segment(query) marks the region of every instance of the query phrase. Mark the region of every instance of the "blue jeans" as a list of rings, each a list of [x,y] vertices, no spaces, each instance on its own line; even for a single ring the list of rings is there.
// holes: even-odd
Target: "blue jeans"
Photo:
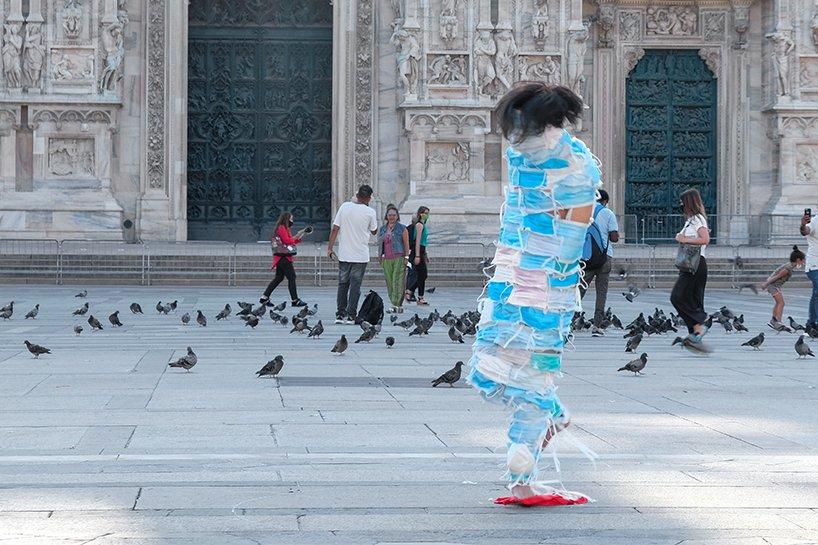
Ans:
[[[337,315],[343,315],[351,318],[355,318],[357,314],[357,307],[360,296],[360,290],[367,263],[339,262],[339,272],[337,298]]]
[[[812,283],[812,292],[809,304],[809,315],[808,324],[818,328],[818,269],[814,269],[807,272],[807,276]]]

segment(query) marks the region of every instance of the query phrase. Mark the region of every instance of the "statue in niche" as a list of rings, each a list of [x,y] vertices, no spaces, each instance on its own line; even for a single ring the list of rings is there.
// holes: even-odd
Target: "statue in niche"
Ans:
[[[79,0],[66,0],[63,11],[63,20],[62,25],[65,37],[71,40],[79,38],[82,31],[82,7]]]
[[[581,97],[581,90],[584,79],[584,59],[587,47],[588,31],[587,25],[581,30],[575,31],[570,35],[568,46],[568,62],[567,73],[569,86],[574,93]]]
[[[105,63],[100,80],[100,87],[102,91],[109,92],[114,91],[117,83],[122,77],[120,72],[120,68],[124,58],[124,50],[123,31],[122,24],[118,22],[108,26],[103,33],[102,37],[105,59]]]
[[[785,32],[777,31],[766,36],[773,43],[773,51],[772,60],[777,76],[779,96],[789,97],[791,92],[789,80],[789,57],[795,45],[792,39]]]
[[[532,34],[534,39],[538,44],[542,45],[548,37],[549,28],[548,13],[548,9],[547,0],[534,0],[534,14],[532,18]]]
[[[404,29],[401,21],[394,24],[394,31],[390,41],[396,46],[397,52],[397,56],[398,74],[404,87],[404,91],[409,95],[416,95],[419,75],[419,64],[421,59],[420,46],[418,41],[413,32]]]
[[[456,14],[456,10],[457,0],[441,0],[440,25],[440,36],[443,41],[449,43],[449,44],[457,38],[458,34],[458,20]]]
[[[23,43],[23,38],[19,35],[22,25],[19,23],[8,23],[4,25],[4,32],[2,52],[3,66],[3,71],[7,87],[12,88],[17,88],[21,87],[22,72],[21,71],[21,59]]]
[[[42,41],[41,24],[37,23],[28,23],[26,26],[26,32],[23,57],[23,73],[29,88],[35,88],[39,87],[43,67],[45,58],[45,49]]]
[[[494,61],[494,58],[497,52],[497,46],[492,35],[491,29],[484,29],[478,29],[474,44],[475,60],[475,77],[478,93],[486,94],[489,88],[497,77]]]
[[[497,78],[507,90],[512,87],[514,76],[515,59],[518,52],[513,33],[511,29],[499,29],[496,35],[496,53],[495,62]]]
[[[449,181],[456,181],[467,180],[469,176],[470,166],[470,153],[469,144],[465,142],[457,142],[451,151],[453,157],[452,161],[451,170],[447,177]]]

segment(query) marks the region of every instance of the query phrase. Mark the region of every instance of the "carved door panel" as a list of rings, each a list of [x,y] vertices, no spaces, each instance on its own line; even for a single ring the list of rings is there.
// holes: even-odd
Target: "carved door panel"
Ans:
[[[313,224],[319,237],[328,231],[331,218],[332,6],[325,0],[194,0],[190,1],[188,115],[188,235],[190,239],[252,241],[268,239],[276,219],[282,211],[292,211],[298,224]]]
[[[684,189],[694,187],[700,191],[708,214],[715,215],[717,182],[716,127],[717,81],[696,50],[651,50],[646,52],[629,76],[627,82],[626,131],[626,189],[625,212],[646,220],[646,229],[657,229],[672,238],[681,227],[681,218],[666,216],[682,214],[678,196]]]

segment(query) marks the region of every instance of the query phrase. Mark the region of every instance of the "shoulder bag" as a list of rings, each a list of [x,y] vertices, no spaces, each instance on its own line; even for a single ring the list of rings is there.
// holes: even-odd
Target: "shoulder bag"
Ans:
[[[675,263],[676,268],[680,271],[691,274],[695,274],[699,266],[701,255],[701,245],[684,244],[680,242],[677,252]],[[682,232],[686,229],[689,224],[689,220],[683,228]]]

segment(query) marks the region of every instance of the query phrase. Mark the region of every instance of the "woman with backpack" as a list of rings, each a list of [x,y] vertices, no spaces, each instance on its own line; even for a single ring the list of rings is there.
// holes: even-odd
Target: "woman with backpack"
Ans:
[[[288,282],[288,288],[291,298],[291,307],[303,307],[307,304],[298,297],[296,282],[296,275],[293,263],[297,252],[296,247],[301,241],[303,236],[312,232],[312,228],[308,227],[299,231],[294,235],[290,232],[293,225],[293,215],[289,212],[284,212],[278,217],[271,240],[273,251],[273,259],[271,268],[276,270],[275,278],[268,285],[259,301],[263,304],[269,303],[270,296],[276,287],[286,278]]]
[[[405,299],[408,303],[416,301],[418,305],[428,305],[424,298],[426,280],[428,276],[427,265],[429,261],[427,253],[428,235],[427,223],[429,218],[430,210],[427,206],[420,206],[412,219],[412,223],[409,229],[409,236],[410,254],[409,259],[412,270],[406,288]],[[415,290],[417,290],[417,299],[415,299]]]
[[[400,221],[399,211],[394,204],[388,204],[386,209],[385,222],[378,231],[378,240],[380,249],[379,260],[384,272],[391,308],[386,311],[389,313],[398,313],[403,312],[403,302],[406,279],[406,265],[409,258],[409,231]]]

